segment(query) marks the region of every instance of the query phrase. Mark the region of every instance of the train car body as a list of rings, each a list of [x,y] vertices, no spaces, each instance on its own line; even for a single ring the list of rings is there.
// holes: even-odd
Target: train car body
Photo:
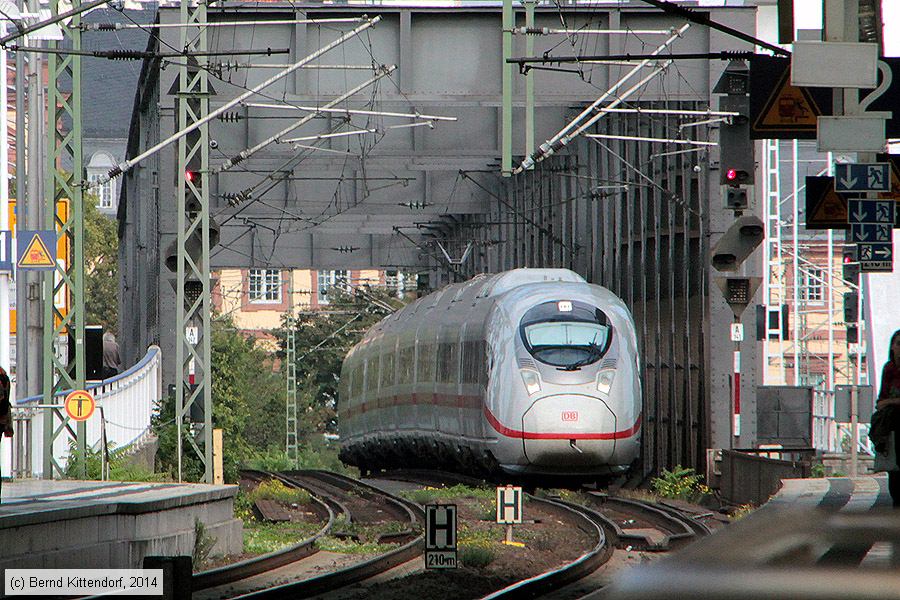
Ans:
[[[516,475],[601,476],[623,472],[639,456],[642,403],[637,341],[633,319],[624,303],[604,287],[590,284],[574,272],[562,269],[519,269],[454,284],[413,302],[375,325],[346,356],[341,373],[338,409],[342,460],[366,470],[420,466]]]

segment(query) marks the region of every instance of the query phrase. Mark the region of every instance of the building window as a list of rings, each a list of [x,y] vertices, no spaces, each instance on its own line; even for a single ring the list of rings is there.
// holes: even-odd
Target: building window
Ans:
[[[113,201],[115,181],[111,180],[99,185],[95,185],[99,182],[103,174],[95,173],[89,174],[89,181],[92,185],[92,191],[97,195],[98,201],[97,208],[105,208],[109,209],[113,208]]]
[[[416,286],[416,280],[415,275],[401,271],[389,270],[385,272],[385,287],[398,298],[403,298],[407,290],[414,290]]]
[[[345,270],[329,270],[325,271],[318,271],[318,304],[329,304],[331,300],[329,294],[330,289],[338,283],[347,283],[348,279],[348,272]]]
[[[802,300],[809,302],[824,302],[824,279],[825,275],[822,269],[815,267],[807,267],[801,271],[799,295]]]
[[[281,303],[281,275],[279,270],[273,269],[250,269],[249,274],[249,301],[252,303]]]

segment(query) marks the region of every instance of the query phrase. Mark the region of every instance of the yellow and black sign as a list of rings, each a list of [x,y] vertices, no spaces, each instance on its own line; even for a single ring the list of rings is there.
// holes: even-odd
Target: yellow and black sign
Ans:
[[[20,247],[23,250],[19,252],[17,267],[21,269],[55,269],[56,266],[55,255],[50,249],[54,244],[48,244],[44,242],[44,237],[50,238],[55,243],[55,233],[52,231],[22,231],[20,234]]]
[[[835,192],[834,177],[815,177],[807,176],[806,181],[806,228],[814,230],[831,229],[849,229],[849,224],[848,198]]]
[[[765,58],[752,60],[750,75],[750,107],[751,137],[755,139],[815,139],[817,130],[817,117],[832,114],[832,92],[830,88],[809,88],[793,86],[790,82],[790,61],[785,59]]]
[[[60,325],[61,320],[59,315],[66,316],[69,308],[70,296],[67,292],[68,287],[64,286],[62,291],[56,295],[55,302],[56,308],[59,314],[55,316],[56,327]],[[59,236],[57,242],[57,249],[56,256],[65,260],[66,270],[71,266],[71,255],[70,251],[72,247],[68,236]],[[13,232],[13,246],[17,247],[17,235],[21,233],[17,231],[16,200],[10,198],[8,216],[10,227]],[[56,203],[57,225],[57,232],[59,228],[59,223],[67,223],[69,216],[69,202],[66,198]],[[16,335],[16,310],[14,304],[10,311],[10,323],[11,335]],[[66,332],[65,327],[62,332]]]
[[[69,417],[76,421],[82,421],[86,420],[93,414],[96,404],[92,395],[87,390],[76,390],[67,395],[64,403],[66,411]]]

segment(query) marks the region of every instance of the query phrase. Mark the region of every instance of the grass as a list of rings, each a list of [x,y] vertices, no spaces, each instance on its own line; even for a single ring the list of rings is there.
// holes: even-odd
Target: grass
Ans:
[[[623,488],[616,491],[615,496],[627,499],[648,502],[659,502],[662,498],[658,495],[646,489],[625,489]]]
[[[341,539],[331,536],[324,536],[317,541],[317,546],[320,550],[344,554],[381,554],[397,547],[395,544],[379,544],[372,542],[357,542],[351,539]]]
[[[247,493],[248,500],[252,503],[261,500],[269,500],[276,501],[288,504],[306,504],[311,502],[311,497],[308,491],[302,489],[289,487],[278,480],[270,479],[259,483],[253,490]]]
[[[321,528],[320,524],[312,523],[294,522],[273,524],[251,521],[244,524],[243,538],[244,544],[244,552],[250,554],[264,554],[276,551],[295,544],[313,535]]]
[[[343,464],[339,458],[339,445],[335,442],[331,442],[314,436],[300,446],[296,463],[288,458],[283,449],[271,448],[265,451],[258,452],[243,462],[243,466],[254,469],[274,472],[298,469],[319,469],[328,470],[354,477],[359,477],[358,469]]]
[[[754,506],[750,504],[742,504],[730,514],[729,517],[732,522],[744,518],[755,510]]]
[[[484,488],[477,488],[459,484],[453,486],[437,488],[433,487],[427,487],[417,490],[403,491],[400,495],[421,505],[444,501],[454,500],[460,498],[465,498],[494,501],[496,493],[494,489]]]
[[[475,544],[461,543],[458,548],[458,559],[464,566],[477,569],[483,568],[489,565],[496,559],[497,553],[494,544]]]

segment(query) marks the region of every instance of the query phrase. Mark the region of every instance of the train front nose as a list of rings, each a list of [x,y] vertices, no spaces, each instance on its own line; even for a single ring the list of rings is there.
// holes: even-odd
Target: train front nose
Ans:
[[[528,462],[537,467],[567,467],[582,468],[607,464],[613,456],[616,444],[617,428],[622,429],[629,426],[617,422],[616,416],[603,401],[595,397],[567,394],[547,396],[536,401],[523,415],[523,438],[524,452]]]

